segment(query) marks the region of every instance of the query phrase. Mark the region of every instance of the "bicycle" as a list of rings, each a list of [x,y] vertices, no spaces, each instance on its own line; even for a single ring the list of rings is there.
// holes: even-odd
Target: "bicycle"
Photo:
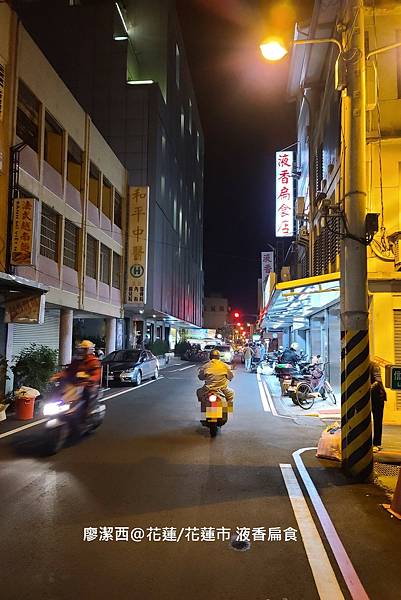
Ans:
[[[323,373],[314,387],[310,381],[304,380],[299,382],[296,387],[295,394],[295,398],[296,402],[302,409],[307,410],[313,406],[316,398],[326,399],[336,406],[336,397],[332,387],[326,377],[324,371],[320,371]]]

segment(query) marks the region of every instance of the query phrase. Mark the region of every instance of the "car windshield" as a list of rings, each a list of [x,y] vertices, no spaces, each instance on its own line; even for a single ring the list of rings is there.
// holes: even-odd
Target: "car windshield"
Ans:
[[[115,362],[138,362],[140,353],[139,351],[131,350],[119,350],[121,351],[114,352],[108,355],[105,360]]]

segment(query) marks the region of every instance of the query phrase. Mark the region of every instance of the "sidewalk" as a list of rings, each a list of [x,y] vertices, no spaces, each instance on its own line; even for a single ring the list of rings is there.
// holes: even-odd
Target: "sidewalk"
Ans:
[[[15,413],[7,413],[7,419],[0,422],[0,436],[3,434],[15,429],[19,428],[35,423],[39,421],[44,420],[40,410],[35,407],[35,411],[34,418],[29,420],[20,420],[15,417]],[[179,358],[171,356],[168,363],[166,365],[163,358],[159,358],[159,362],[160,370],[170,367],[177,366],[183,364],[183,361]],[[111,388],[104,388],[103,391],[109,390]]]

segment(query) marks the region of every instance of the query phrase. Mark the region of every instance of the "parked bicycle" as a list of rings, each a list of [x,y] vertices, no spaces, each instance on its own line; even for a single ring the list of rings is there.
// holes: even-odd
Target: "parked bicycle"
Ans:
[[[291,390],[291,397],[296,405],[297,403],[302,409],[307,410],[312,407],[316,399],[328,400],[331,404],[336,405],[336,397],[332,387],[327,378],[324,370],[326,365],[317,365],[310,369],[310,374],[305,376],[300,380],[294,383]]]

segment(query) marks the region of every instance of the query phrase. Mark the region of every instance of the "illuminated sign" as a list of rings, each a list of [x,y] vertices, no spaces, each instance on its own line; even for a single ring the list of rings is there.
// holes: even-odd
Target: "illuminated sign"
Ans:
[[[294,202],[293,175],[294,151],[282,151],[276,153],[276,237],[292,237],[294,233]]]
[[[12,229],[11,252],[11,264],[15,266],[30,266],[34,264],[34,235],[35,209],[36,201],[32,198],[17,198],[13,200],[13,220]]]
[[[149,187],[129,187],[128,221],[127,225],[128,231],[128,246],[127,250],[128,262],[128,275],[126,303],[142,306],[146,303],[147,271],[148,249],[149,192]]]

